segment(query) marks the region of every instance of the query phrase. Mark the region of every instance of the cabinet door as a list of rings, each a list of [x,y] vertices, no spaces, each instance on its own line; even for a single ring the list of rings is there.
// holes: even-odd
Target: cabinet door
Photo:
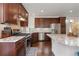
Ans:
[[[20,26],[25,27],[29,24],[28,23],[27,21],[20,21]]]
[[[50,21],[48,17],[47,19],[45,19],[43,20],[43,24],[45,28],[49,28],[50,26],[49,20]]]
[[[60,23],[63,24],[65,23],[65,18],[60,18]]]
[[[38,28],[43,28],[44,26],[44,20],[41,18],[35,18],[35,27]]]
[[[23,5],[19,4],[19,15],[23,16],[21,15],[23,15],[23,11],[22,6]]]
[[[60,21],[61,27],[61,34],[66,34],[66,28],[65,19],[67,18],[63,17],[60,17]]]
[[[26,42],[24,38],[20,40],[15,43],[16,45],[16,51],[17,51],[16,55],[21,56],[27,55],[26,54],[26,48],[25,44]]]
[[[24,27],[27,26],[28,26],[28,13],[25,9],[22,4],[19,4],[19,16],[20,16],[25,19],[25,21],[21,21],[20,24],[20,25]],[[27,14],[27,15],[26,16],[26,14]],[[19,18],[19,20],[20,20],[20,19]]]
[[[40,19],[39,18],[35,18],[35,26],[36,28],[40,27]]]
[[[24,19],[25,17],[25,21],[27,25],[28,26],[28,13],[22,5],[23,4],[17,3],[0,3],[0,23],[7,22],[5,23],[17,24],[17,22],[19,19],[19,15],[21,15]],[[26,14],[27,14],[27,15],[26,16]],[[27,21],[27,22],[26,22],[26,21]]]
[[[8,6],[8,14],[9,18],[8,16],[9,20],[8,18],[9,23],[13,24],[17,24],[18,14],[19,13],[18,10],[18,4],[16,3],[9,3]]]
[[[26,50],[25,46],[22,46],[19,52],[18,51],[18,56],[25,56],[26,55],[26,51],[24,50]]]
[[[4,22],[9,23],[9,18],[8,14],[9,10],[8,5],[9,7],[8,3],[4,3],[3,6],[3,18]]]
[[[28,14],[27,10],[25,10],[24,6],[21,4],[19,4],[19,15],[20,15],[25,18],[27,18]],[[26,16],[26,14],[27,14],[27,15]]]
[[[31,43],[32,41],[32,47],[33,45],[33,44],[39,41],[39,33],[33,33],[32,35],[32,39]]]

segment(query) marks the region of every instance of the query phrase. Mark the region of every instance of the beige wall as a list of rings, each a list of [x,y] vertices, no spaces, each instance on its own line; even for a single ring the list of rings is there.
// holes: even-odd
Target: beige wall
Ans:
[[[75,21],[72,23],[72,25],[71,29],[72,27],[72,33],[77,34],[79,33],[79,22]]]
[[[66,17],[66,34],[68,34],[69,33],[69,30],[71,26],[72,25],[72,30],[71,31],[75,32],[76,30],[75,27],[79,27],[79,25],[78,25],[79,24],[79,17]],[[73,20],[73,23],[72,24],[68,21]],[[77,24],[78,23],[78,24]]]

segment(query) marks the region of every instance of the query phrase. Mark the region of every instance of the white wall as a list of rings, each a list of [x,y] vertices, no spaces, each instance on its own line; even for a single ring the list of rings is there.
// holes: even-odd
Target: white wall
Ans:
[[[34,19],[35,21],[35,15],[33,14],[29,14],[29,19],[28,24],[29,28],[34,28],[35,27],[34,23],[35,25]]]
[[[34,24],[35,15],[34,14],[30,14],[29,12],[28,23],[28,27],[22,27],[20,28],[21,32],[26,33],[32,32],[30,30],[35,27]]]

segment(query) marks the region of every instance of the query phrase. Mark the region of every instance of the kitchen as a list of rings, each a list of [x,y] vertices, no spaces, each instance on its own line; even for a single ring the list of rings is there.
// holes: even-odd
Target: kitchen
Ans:
[[[78,48],[79,31],[79,25],[78,8],[79,4],[72,3],[70,4],[61,4],[63,3],[59,4],[57,3],[53,4],[53,3],[48,4],[40,3],[36,4],[30,3],[0,3],[0,33],[0,56],[64,56],[62,55],[66,56],[75,56],[77,54]],[[64,51],[63,47],[65,48],[65,47],[69,49],[64,53],[65,49]],[[68,52],[72,49],[74,49],[70,52]],[[70,48],[71,46],[72,48]],[[53,7],[50,7],[51,6]],[[57,44],[59,45],[56,45]],[[62,54],[61,53],[62,51]],[[67,52],[69,53],[66,53]]]

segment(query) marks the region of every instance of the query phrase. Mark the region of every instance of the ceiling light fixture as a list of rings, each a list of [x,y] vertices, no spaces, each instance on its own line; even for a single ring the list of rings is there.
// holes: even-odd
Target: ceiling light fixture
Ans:
[[[71,19],[70,22],[71,23],[74,21]]]
[[[72,10],[68,11],[71,13],[72,13]]]
[[[44,11],[45,10],[41,10],[42,14]]]

